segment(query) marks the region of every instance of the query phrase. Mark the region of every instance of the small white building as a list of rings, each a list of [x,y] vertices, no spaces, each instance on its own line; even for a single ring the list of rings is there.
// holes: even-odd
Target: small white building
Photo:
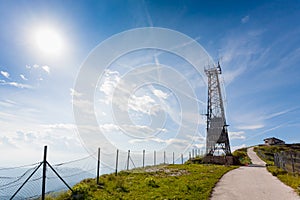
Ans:
[[[268,138],[264,139],[265,145],[270,145],[268,146],[272,145],[276,145],[285,144],[285,142],[284,141],[274,137],[270,137],[272,138]]]

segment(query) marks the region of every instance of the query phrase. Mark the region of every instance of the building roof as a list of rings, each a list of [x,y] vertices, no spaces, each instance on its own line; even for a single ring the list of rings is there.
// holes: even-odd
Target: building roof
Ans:
[[[275,140],[284,142],[284,141],[279,139],[275,137],[271,137],[269,138],[265,138],[264,141],[269,140],[273,140],[271,139]]]

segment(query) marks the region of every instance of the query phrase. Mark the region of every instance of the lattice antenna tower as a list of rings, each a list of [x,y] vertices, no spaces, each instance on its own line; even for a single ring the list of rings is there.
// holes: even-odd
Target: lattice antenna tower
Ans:
[[[208,78],[208,89],[207,116],[207,126],[206,149],[206,155],[215,155],[220,154],[220,150],[227,155],[231,155],[228,133],[224,109],[224,104],[221,91],[219,76],[222,72],[219,61],[217,67],[209,68],[205,69],[205,72]]]

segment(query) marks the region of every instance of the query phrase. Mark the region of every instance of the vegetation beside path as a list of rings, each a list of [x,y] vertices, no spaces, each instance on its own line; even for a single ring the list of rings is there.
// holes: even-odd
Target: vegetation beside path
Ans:
[[[185,164],[183,165],[165,165],[135,169],[128,171],[122,171],[116,176],[113,174],[102,175],[100,178],[100,183],[98,186],[95,179],[86,179],[77,184],[73,188],[74,192],[73,197],[70,191],[62,193],[57,197],[48,196],[47,199],[63,200],[84,199],[94,200],[107,199],[170,199],[209,199],[213,188],[220,178],[227,172],[238,167],[236,166],[208,165],[200,164]]]
[[[240,148],[242,149],[238,149],[236,150],[232,153],[234,157],[236,157],[239,161],[241,165],[247,165],[251,164],[251,160],[248,155],[247,152],[247,148]]]
[[[277,145],[273,146],[260,146],[254,147],[254,150],[261,159],[266,162],[267,170],[275,176],[280,180],[287,185],[291,187],[300,195],[300,174],[298,173],[289,173],[279,168],[274,165],[274,154],[278,152],[285,151],[292,151],[290,150],[296,151],[300,151],[300,146],[299,144],[299,148],[295,148],[295,146],[287,145]]]

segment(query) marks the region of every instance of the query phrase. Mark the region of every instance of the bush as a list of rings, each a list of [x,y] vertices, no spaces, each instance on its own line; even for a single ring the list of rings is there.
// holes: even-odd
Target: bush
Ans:
[[[89,197],[91,193],[90,186],[86,183],[79,183],[79,184],[74,186],[73,189],[72,199],[88,199],[88,197]]]
[[[158,188],[159,186],[155,181],[153,178],[147,178],[145,179],[147,184],[147,185],[154,188]]]
[[[237,164],[246,165],[251,164],[251,160],[248,156],[247,152],[247,148],[243,148],[239,149],[233,152],[232,155],[240,162]]]
[[[127,188],[125,186],[125,181],[122,177],[118,177],[116,181],[115,189],[119,192],[129,192]]]

